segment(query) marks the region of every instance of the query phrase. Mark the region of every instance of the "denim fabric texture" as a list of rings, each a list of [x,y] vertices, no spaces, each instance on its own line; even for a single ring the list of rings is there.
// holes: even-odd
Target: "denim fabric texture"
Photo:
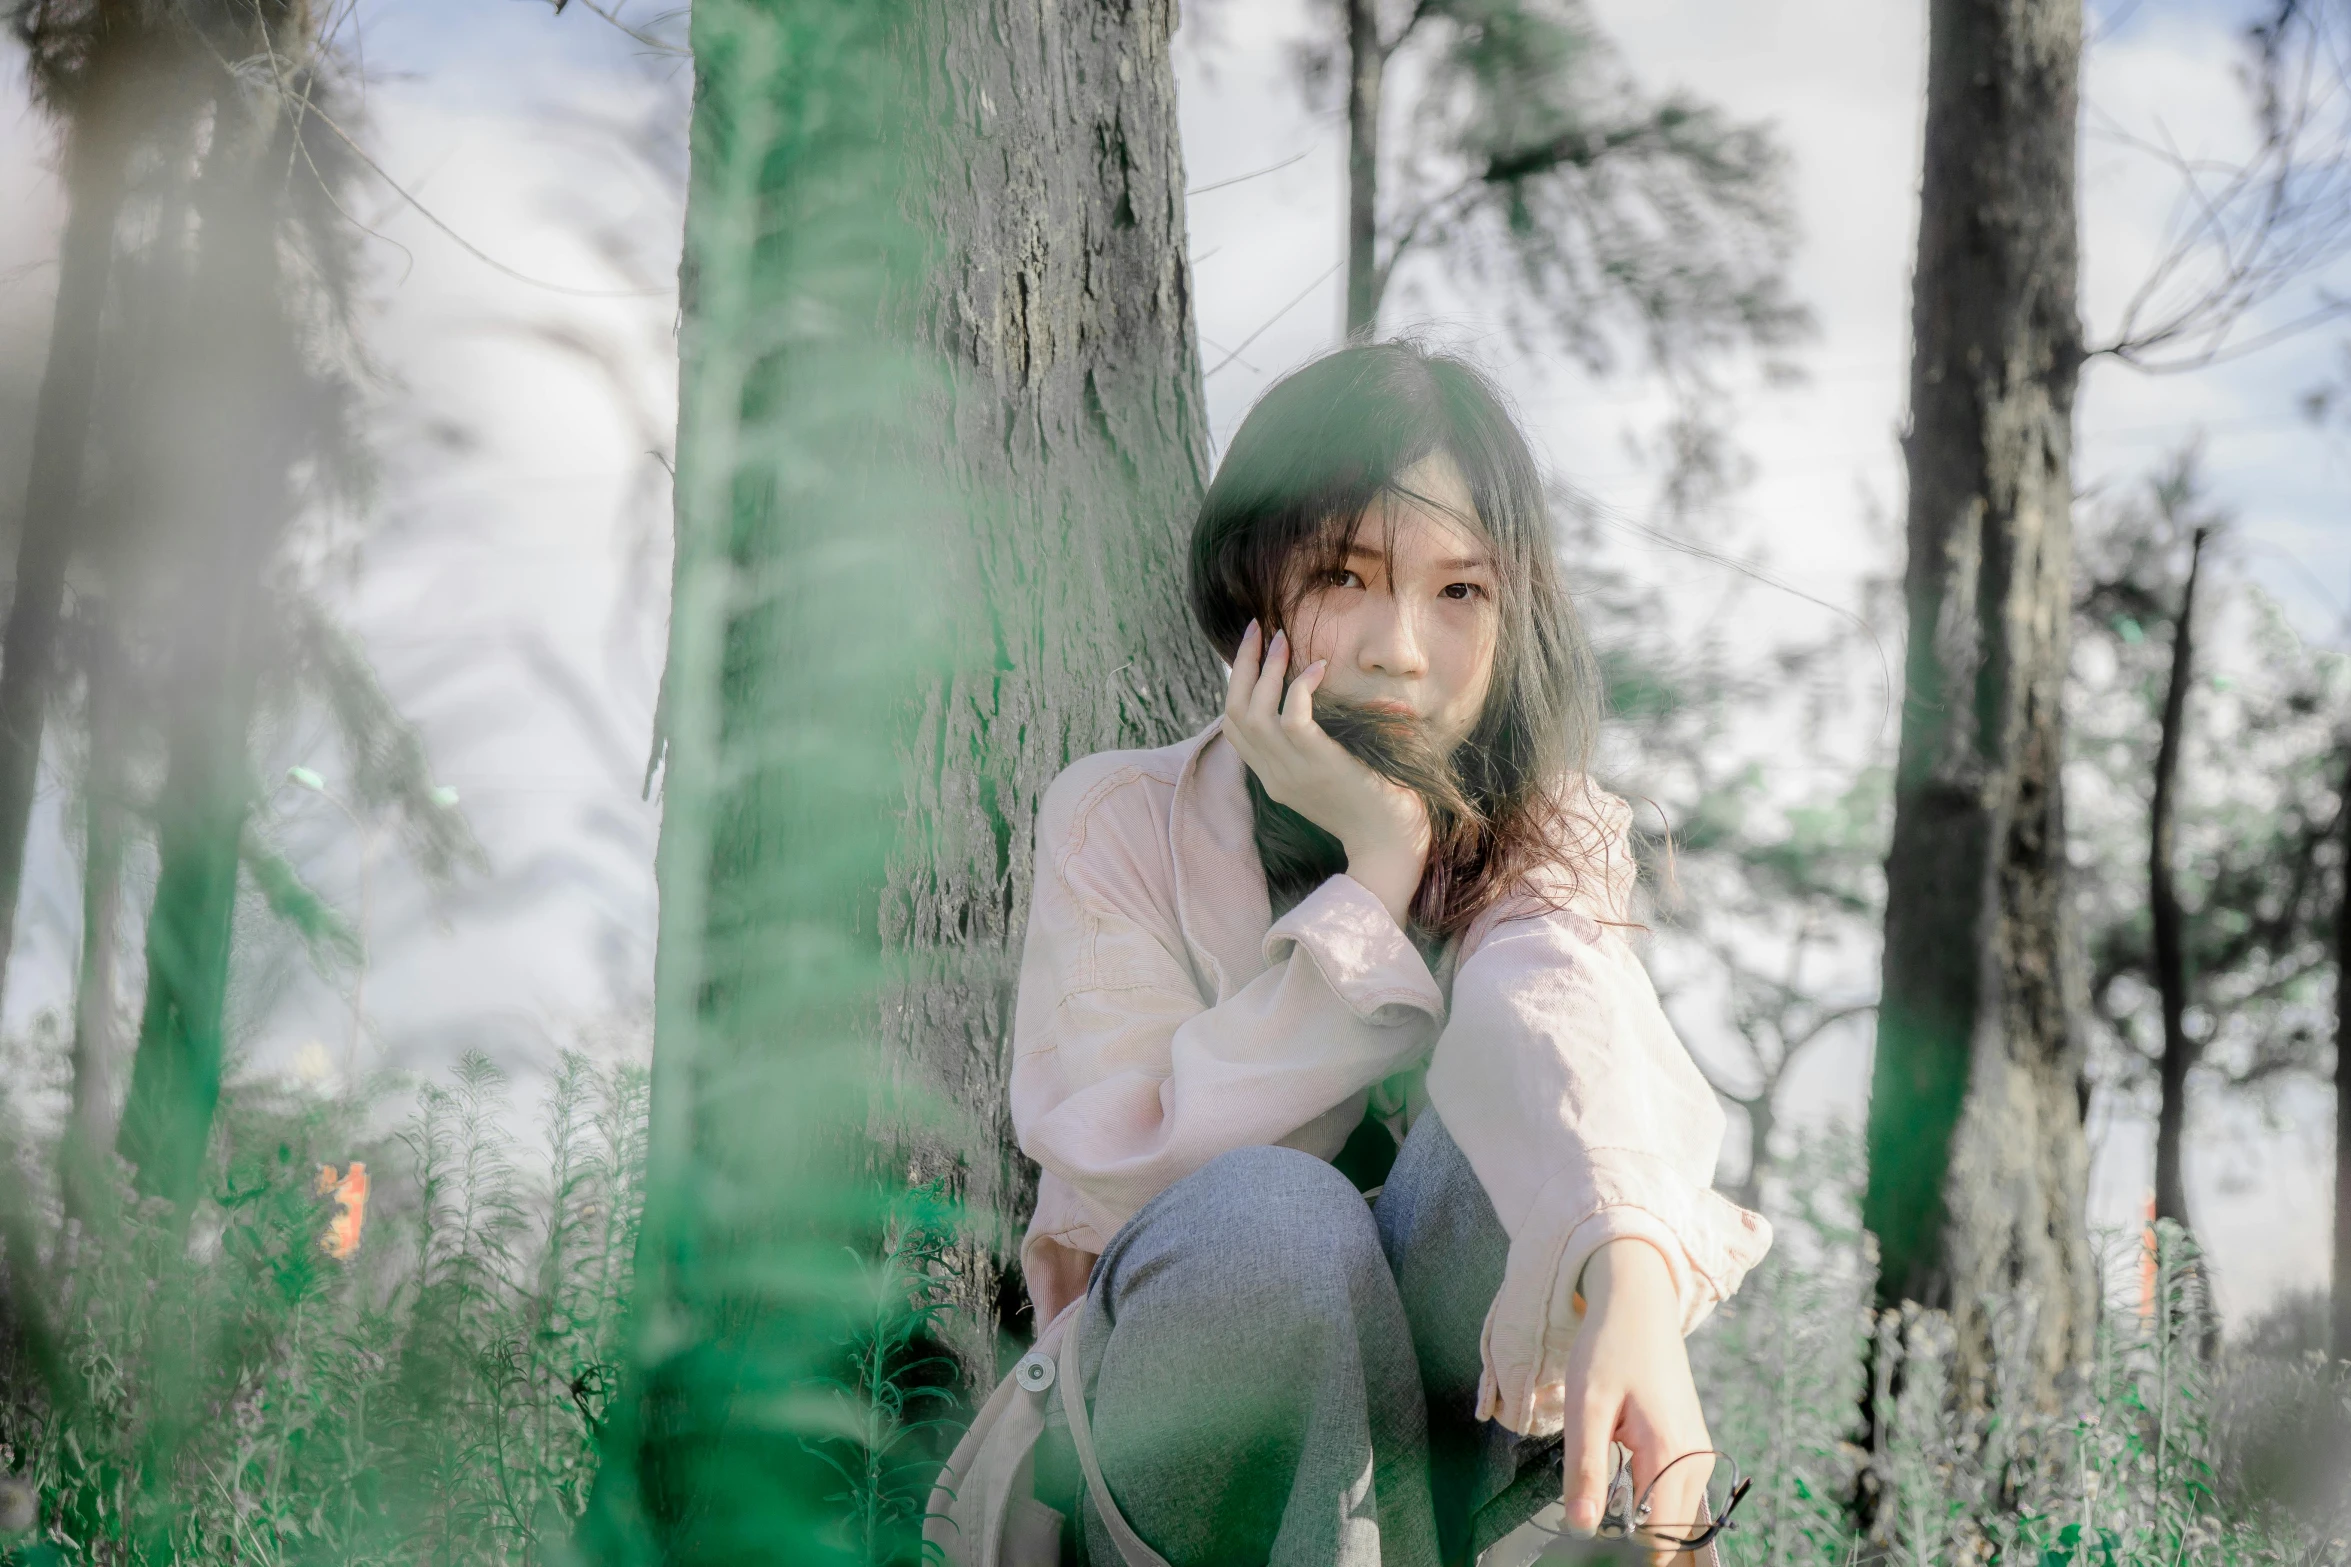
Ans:
[[[1461,1562],[1558,1494],[1558,1439],[1524,1438],[1476,1416],[1482,1323],[1503,1274],[1509,1241],[1479,1180],[1434,1113],[1421,1114],[1373,1203],[1326,1160],[1292,1148],[1261,1146],[1228,1151],[1158,1193],[1113,1235],[1089,1279],[1081,1346],[1101,1469],[1128,1523],[1176,1567],[1432,1567]],[[1065,1560],[1117,1567],[1118,1557],[1076,1474],[1058,1387],[1038,1456],[1040,1494],[1083,1520],[1065,1534]]]

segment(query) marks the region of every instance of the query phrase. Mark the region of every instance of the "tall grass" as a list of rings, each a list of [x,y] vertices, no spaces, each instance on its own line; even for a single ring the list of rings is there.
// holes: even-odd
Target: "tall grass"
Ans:
[[[479,1055],[423,1091],[393,1136],[365,1142],[357,1108],[289,1093],[232,1097],[217,1140],[209,1195],[184,1232],[163,1208],[129,1200],[84,1230],[49,1229],[40,1292],[67,1375],[62,1393],[44,1395],[20,1341],[0,1392],[0,1529],[29,1502],[36,1528],[0,1539],[0,1559],[29,1563],[533,1563],[561,1561],[594,1479],[601,1419],[613,1393],[642,1191],[647,1109],[644,1071],[566,1054],[537,1107],[537,1137],[517,1137],[506,1077]],[[1951,1324],[1938,1312],[1873,1312],[1865,1243],[1852,1221],[1859,1158],[1849,1138],[1808,1143],[1769,1193],[1781,1242],[1692,1345],[1715,1438],[1758,1482],[1723,1549],[1733,1565],[2011,1562],[2037,1567],[2351,1562],[2351,1368],[2327,1365],[2296,1317],[2238,1344],[2215,1343],[2200,1257],[2177,1226],[2158,1225],[2146,1300],[2135,1283],[2106,1307],[2094,1357],[2046,1408],[2022,1396],[2027,1300],[2001,1302],[1992,1385],[1954,1389]],[[956,1368],[938,1349],[962,1218],[934,1187],[902,1192],[861,1264],[868,1287],[812,1450],[838,1480],[830,1499],[853,1558],[879,1565],[920,1562],[920,1513],[934,1467],[953,1433]],[[357,1248],[339,1259],[325,1245],[338,1212],[318,1177],[359,1156],[374,1179]]]
[[[1723,1552],[1733,1564],[1866,1561],[1905,1564],[2000,1562],[2040,1567],[2275,1563],[2338,1564],[2351,1561],[2351,1368],[2312,1352],[2219,1342],[2201,1257],[2187,1232],[2164,1220],[2147,1240],[2152,1268],[2143,1286],[2134,1267],[2107,1271],[2131,1279],[2123,1295],[2104,1301],[2091,1362],[2065,1378],[2054,1403],[2033,1401],[2023,1363],[2033,1302],[2025,1296],[1994,1302],[1996,1362],[1987,1387],[1954,1386],[1955,1338],[1948,1315],[1914,1306],[1875,1312],[1863,1238],[1850,1224],[1859,1160],[1847,1142],[1830,1138],[1801,1149],[1772,1203],[1781,1238],[1773,1253],[1693,1343],[1693,1360],[1716,1441],[1758,1479]]]
[[[844,1348],[850,1370],[829,1385],[835,1399],[834,1438],[814,1444],[817,1454],[842,1482],[828,1498],[839,1509],[858,1560],[875,1564],[926,1561],[920,1535],[930,1487],[962,1421],[958,1419],[959,1362],[942,1348],[944,1320],[956,1298],[959,1214],[943,1183],[933,1182],[906,1191],[891,1206],[878,1260],[868,1270],[867,1310]]]
[[[49,1317],[65,1386],[10,1365],[0,1406],[0,1465],[36,1491],[38,1549],[65,1561],[532,1563],[548,1559],[568,1536],[594,1472],[595,1429],[608,1390],[641,1200],[647,1101],[645,1071],[566,1053],[538,1110],[541,1158],[528,1168],[508,1115],[509,1082],[484,1056],[467,1055],[449,1083],[426,1087],[396,1137],[370,1144],[355,1107],[288,1094],[250,1093],[231,1099],[216,1142],[208,1195],[186,1222],[121,1190],[109,1214],[57,1236],[45,1277],[10,1282]],[[358,1157],[372,1178],[356,1247],[339,1259],[325,1245],[341,1209],[320,1184]]]

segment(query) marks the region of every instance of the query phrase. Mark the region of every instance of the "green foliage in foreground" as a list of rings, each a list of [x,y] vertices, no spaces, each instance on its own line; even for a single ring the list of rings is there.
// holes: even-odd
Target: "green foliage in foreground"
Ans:
[[[42,1398],[22,1357],[7,1368],[0,1438],[0,1526],[37,1503],[36,1529],[0,1537],[0,1560],[27,1563],[562,1563],[592,1480],[635,1242],[647,1119],[643,1072],[572,1055],[551,1082],[528,1153],[507,1119],[508,1084],[478,1056],[426,1092],[396,1139],[358,1146],[350,1109],[307,1099],[244,1096],[221,1129],[211,1195],[183,1244],[157,1207],[120,1211],[102,1233],[52,1232],[51,1301],[70,1381],[61,1399]],[[2208,1360],[2200,1279],[2188,1237],[2165,1226],[2144,1317],[2134,1267],[2062,1409],[2016,1408],[2002,1376],[1957,1415],[1946,1320],[1917,1310],[1871,1317],[1861,1238],[1850,1226],[1855,1171],[1850,1144],[1812,1144],[1769,1195],[1782,1236],[1772,1256],[1693,1343],[1715,1437],[1758,1481],[1725,1554],[1732,1564],[2008,1562],[2034,1567],[2345,1562],[2351,1514],[2351,1381],[2296,1338],[2291,1313]],[[913,1563],[927,1482],[951,1432],[953,1372],[935,1347],[958,1215],[927,1189],[900,1195],[862,1264],[869,1306],[834,1359],[844,1373],[810,1395],[831,1410],[816,1456],[835,1477],[840,1540],[868,1563]],[[323,1245],[337,1214],[317,1175],[359,1152],[376,1178],[358,1250],[339,1261]],[[1888,1440],[1874,1461],[1862,1449],[1865,1391]],[[1855,1531],[1854,1497],[1874,1496],[1872,1542]],[[2007,1305],[2007,1342],[2022,1345],[2021,1302]]]
[[[363,1142],[355,1108],[314,1098],[246,1093],[229,1101],[204,1197],[184,1229],[165,1204],[129,1197],[86,1226],[51,1225],[41,1277],[10,1279],[12,1300],[47,1317],[66,1385],[42,1389],[32,1355],[19,1355],[0,1381],[0,1466],[36,1492],[38,1543],[16,1537],[22,1559],[74,1562],[540,1562],[566,1542],[594,1472],[594,1435],[609,1391],[641,1200],[647,1102],[644,1070],[565,1055],[539,1109],[538,1167],[526,1174],[501,1072],[470,1054],[447,1084],[427,1087],[395,1139]],[[371,1184],[349,1256],[327,1249],[333,1226],[352,1224],[321,1174],[345,1175],[358,1157]],[[6,1179],[47,1165],[26,1150]]]

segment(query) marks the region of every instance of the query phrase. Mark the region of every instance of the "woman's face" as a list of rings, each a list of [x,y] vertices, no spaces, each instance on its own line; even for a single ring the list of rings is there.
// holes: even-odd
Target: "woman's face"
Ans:
[[[1292,671],[1327,659],[1321,693],[1370,708],[1400,712],[1421,721],[1442,752],[1466,739],[1484,708],[1498,636],[1497,573],[1489,547],[1476,531],[1442,512],[1388,491],[1373,505],[1342,568],[1306,585],[1291,617]],[[1440,451],[1399,474],[1396,487],[1418,493],[1463,518],[1476,515],[1467,485],[1452,457]]]

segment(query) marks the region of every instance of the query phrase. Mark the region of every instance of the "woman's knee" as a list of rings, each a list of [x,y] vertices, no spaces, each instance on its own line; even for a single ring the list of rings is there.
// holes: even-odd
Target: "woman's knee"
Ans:
[[[1161,1193],[1118,1237],[1102,1261],[1107,1282],[1118,1292],[1119,1283],[1199,1270],[1223,1288],[1256,1296],[1288,1297],[1302,1303],[1358,1289],[1375,1269],[1384,1278],[1387,1271],[1376,1224],[1361,1193],[1328,1162],[1293,1148],[1262,1146],[1228,1151]]]
[[[1248,1245],[1273,1260],[1289,1259],[1304,1265],[1342,1265],[1379,1253],[1376,1225],[1361,1192],[1328,1161],[1292,1148],[1267,1146],[1233,1150],[1212,1161],[1197,1174],[1220,1209],[1234,1216],[1234,1228]]]
[[[1332,1162],[1288,1146],[1249,1146],[1231,1150],[1211,1160],[1185,1181],[1230,1194],[1247,1204],[1277,1203],[1285,1207],[1304,1209],[1320,1206],[1365,1205],[1361,1194]]]

